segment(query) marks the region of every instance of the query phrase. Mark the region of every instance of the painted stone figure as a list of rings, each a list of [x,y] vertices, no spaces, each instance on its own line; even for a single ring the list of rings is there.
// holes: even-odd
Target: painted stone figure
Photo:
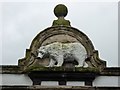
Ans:
[[[58,66],[56,67],[62,66],[62,65],[64,61],[65,56],[64,58],[64,56],[68,54],[71,54],[75,59],[78,63],[77,67],[82,67],[84,62],[87,57],[87,53],[86,50],[82,44],[76,42],[74,43],[66,43],[54,42],[54,43],[43,46],[41,46],[38,50],[38,57],[43,58],[44,55],[49,54],[50,56],[50,62],[48,66],[49,67]],[[57,65],[54,64],[57,63]]]

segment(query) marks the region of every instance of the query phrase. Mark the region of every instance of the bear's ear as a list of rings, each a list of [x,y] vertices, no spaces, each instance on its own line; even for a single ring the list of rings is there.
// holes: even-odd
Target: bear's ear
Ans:
[[[41,51],[38,52],[43,55],[45,54],[45,52]]]

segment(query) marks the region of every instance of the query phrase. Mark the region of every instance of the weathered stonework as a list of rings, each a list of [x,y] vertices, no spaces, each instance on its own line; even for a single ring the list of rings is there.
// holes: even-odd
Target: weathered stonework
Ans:
[[[54,26],[63,25],[70,26],[70,21],[68,20],[63,19],[65,18],[59,18],[58,20],[54,20],[52,25]]]
[[[39,67],[51,66],[55,66],[56,61],[58,63],[57,66],[63,66],[65,68],[73,67],[71,69],[75,67],[76,64],[75,60],[76,60],[79,67],[85,66],[81,64],[80,64],[82,60],[84,61],[88,68],[94,68],[100,70],[98,71],[102,71],[106,66],[106,62],[100,59],[99,56],[98,51],[94,49],[94,47],[90,39],[84,33],[77,29],[73,27],[71,27],[70,22],[69,20],[65,20],[64,17],[67,15],[68,11],[67,7],[65,5],[61,4],[60,4],[55,7],[54,12],[55,16],[59,19],[53,21],[52,27],[50,27],[44,30],[37,35],[33,40],[29,49],[26,50],[26,54],[24,58],[22,59],[20,59],[18,64],[21,70],[24,71],[29,70],[29,68],[34,67]],[[62,53],[61,54],[61,55],[58,53],[54,53],[56,49],[53,49],[54,48],[56,47],[52,46],[56,44],[55,43],[61,44],[62,46],[62,47],[58,47],[59,49],[58,51],[60,52],[60,49]],[[51,52],[46,49],[44,48],[47,48],[48,48],[49,44],[52,48],[53,47],[52,49]],[[69,47],[70,45],[74,45],[72,44],[75,43],[74,46],[74,50]],[[68,47],[70,48],[69,49],[64,50],[64,48],[63,46],[65,46],[68,48]],[[78,46],[78,48],[75,47],[75,44],[79,45]],[[43,48],[45,49],[38,50],[42,47],[45,47]],[[56,59],[56,56],[59,56],[58,59]],[[46,55],[45,56],[42,54],[46,53]],[[85,53],[85,55],[82,55],[82,53]],[[70,53],[73,51],[75,51],[76,52]],[[80,56],[81,54],[81,57],[76,57],[79,56]],[[67,43],[66,45],[63,43]],[[54,52],[52,52],[52,50],[54,50]],[[38,57],[38,55],[40,56],[42,57]],[[66,54],[67,56],[67,57],[65,56]],[[59,62],[62,61],[62,63]],[[74,53],[77,52],[79,53]],[[68,59],[70,60],[65,60]],[[63,48],[61,49],[59,48]],[[54,65],[53,63],[54,61]],[[64,62],[64,66],[63,64]],[[62,67],[58,67],[60,68]],[[71,56],[73,57],[70,57]],[[84,59],[86,60],[83,60]],[[76,51],[75,50],[76,49]]]
[[[98,69],[100,70],[104,69],[105,65],[106,67],[106,62],[100,59],[98,55],[98,51],[94,49],[94,47],[91,41],[84,33],[77,29],[72,27],[66,26],[62,25],[64,26],[58,26],[50,27],[44,30],[37,35],[33,40],[31,44],[30,49],[28,49],[26,50],[26,54],[25,58],[24,58],[20,60],[19,61],[19,67],[20,65],[21,69],[25,70],[26,69],[30,66],[39,65],[42,66],[48,63],[46,62],[49,62],[49,59],[46,58],[45,60],[41,60],[35,57],[38,55],[36,53],[36,56],[35,56],[36,50],[40,48],[40,47],[44,45],[48,45],[49,44],[57,41],[62,43],[65,42],[78,42],[82,44],[85,48],[86,49],[88,58],[86,60],[87,65],[88,63],[88,67],[100,68]],[[61,36],[67,37],[65,38],[61,38]],[[35,64],[36,63],[38,64]]]
[[[0,73],[5,74],[27,74],[32,81],[33,81],[33,85],[31,86],[21,86],[23,85],[17,86],[8,86],[4,85],[0,86],[0,89],[5,90],[120,90],[120,87],[102,87],[92,86],[92,84],[94,80],[97,76],[120,76],[120,67],[106,67],[106,62],[100,59],[98,51],[94,49],[94,47],[90,39],[84,33],[77,29],[73,27],[71,27],[70,22],[70,21],[63,18],[67,15],[68,11],[66,6],[62,4],[60,4],[56,6],[54,10],[54,14],[58,17],[58,19],[53,21],[52,27],[50,27],[44,30],[37,35],[33,40],[29,49],[26,49],[26,54],[24,58],[20,59],[19,58],[18,65],[14,66],[4,65],[0,66]],[[45,67],[49,65],[51,57],[47,54],[41,58],[37,56],[40,54],[36,51],[41,47],[56,43],[57,42],[59,42],[61,45],[62,43],[62,50],[65,52],[63,49],[65,47],[63,46],[68,47],[67,45],[75,43],[81,44],[85,49],[87,54],[87,58],[84,60],[86,64],[87,62],[88,67],[75,67],[75,65],[78,65],[77,59],[75,62],[75,59],[72,53],[66,53],[62,56],[64,56],[64,62],[59,66]],[[61,85],[66,85],[67,80],[68,81],[84,81],[85,86],[60,86]],[[40,86],[42,81],[58,81],[59,86],[45,86]],[[76,55],[82,55],[80,53]],[[66,45],[64,44],[67,43]]]
[[[52,26],[56,26],[61,25],[70,26],[70,21],[69,20],[65,20],[64,17],[67,15],[68,11],[67,7],[65,5],[61,4],[57,5],[54,9],[54,13],[55,15],[58,19],[53,21],[53,22]]]
[[[46,86],[48,87],[44,86],[35,85],[33,86],[4,86],[0,87],[3,88],[0,90],[120,90],[120,87],[95,87],[85,86],[87,87],[79,86]]]

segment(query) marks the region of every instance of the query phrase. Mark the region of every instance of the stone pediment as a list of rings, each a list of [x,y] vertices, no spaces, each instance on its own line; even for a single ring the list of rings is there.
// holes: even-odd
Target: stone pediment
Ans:
[[[91,41],[86,34],[85,35],[82,31],[71,26],[69,20],[65,20],[64,18],[67,14],[67,8],[63,5],[59,5],[55,7],[54,12],[58,19],[53,21],[53,25],[51,27],[47,28],[39,33],[37,35],[33,40],[31,44],[29,49],[26,49],[26,54],[24,58],[19,60],[19,64],[18,64],[22,71],[38,70],[42,70],[46,69],[50,70],[50,68],[56,70],[69,70],[79,71],[79,69],[83,68],[84,71],[84,68],[91,68],[99,71],[103,70],[106,66],[106,62],[100,59],[99,56],[98,52],[99,51],[95,50],[94,46]]]
[[[28,49],[26,50],[26,54],[25,58],[24,58],[20,60],[19,61],[19,66],[23,68],[21,69],[25,69],[24,70],[32,66],[32,67],[35,66],[43,66],[43,67],[49,64],[49,59],[48,57],[43,59],[37,58],[38,54],[38,53],[35,52],[40,48],[40,47],[48,45],[55,42],[66,43],[75,43],[75,42],[79,43],[83,45],[87,52],[87,57],[85,61],[88,66],[88,67],[95,68],[99,68],[97,69],[102,70],[106,65],[105,61],[104,61],[99,58],[98,51],[94,49],[94,47],[91,41],[88,37],[88,36],[84,34],[84,33],[77,29],[69,26],[52,26],[54,27],[50,27],[44,30],[37,35],[33,40],[31,44],[30,49]]]
[[[82,32],[82,31],[71,26],[69,20],[65,20],[64,18],[67,14],[67,8],[62,4],[58,4],[60,5],[57,5],[54,11],[55,14],[58,18],[58,20],[54,20],[52,26],[48,28],[47,28],[39,33],[37,35],[32,41],[29,49],[26,49],[26,53],[24,58],[20,59],[19,60],[18,65],[4,65],[0,66],[0,73],[1,73],[3,77],[2,79],[6,82],[10,80],[11,81],[7,84],[3,84],[1,87],[2,90],[5,89],[15,90],[20,89],[28,90],[28,89],[32,90],[36,90],[40,89],[45,90],[49,89],[52,90],[52,89],[57,90],[84,90],[90,90],[88,89],[94,90],[92,89],[99,90],[109,90],[107,89],[115,90],[119,90],[120,88],[120,87],[116,86],[117,82],[120,75],[120,67],[106,67],[106,62],[102,60],[99,58],[99,54],[97,50],[95,50],[94,46],[88,36]],[[57,85],[52,82],[49,82],[54,84],[52,85],[54,86],[49,86],[49,84],[47,81],[54,81],[58,83]],[[29,77],[32,81],[33,85],[29,84],[29,86],[28,86],[26,81],[29,80]],[[110,81],[115,81],[116,84],[112,85],[113,84],[107,83]],[[43,84],[45,80],[46,84],[44,87]],[[76,82],[80,82],[78,86],[77,86]],[[70,86],[69,84],[72,80],[72,84]],[[17,81],[16,77],[20,78]],[[25,86],[24,82],[26,82]],[[103,87],[102,85],[101,83],[103,83]],[[15,83],[14,85],[12,84]]]

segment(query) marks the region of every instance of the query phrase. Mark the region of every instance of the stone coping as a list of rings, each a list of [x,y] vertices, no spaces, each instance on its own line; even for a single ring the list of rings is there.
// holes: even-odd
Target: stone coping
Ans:
[[[20,69],[20,67],[16,65],[0,65],[0,73],[5,74],[21,74],[22,72]]]
[[[15,65],[0,65],[0,73],[3,74],[26,74],[21,71],[23,70],[20,70],[19,66]],[[106,67],[106,68],[98,74],[101,76],[120,76],[120,67]],[[81,72],[80,70],[79,72]],[[86,68],[86,70],[87,70],[87,69]]]
[[[97,87],[93,86],[95,87],[90,86],[92,87],[88,86],[64,86],[66,85],[60,86],[42,86],[38,85],[28,86],[14,86],[16,85],[11,86],[7,86],[3,85],[4,86],[0,86],[1,90],[120,90],[120,87]]]
[[[61,72],[70,72],[68,71],[73,72],[84,72],[87,73],[85,72],[99,73],[99,70],[96,68],[85,67],[87,68],[80,67],[76,67],[71,69],[72,68],[66,68],[62,66],[63,67],[40,67],[42,66],[38,67],[32,66],[34,67],[27,68],[29,69],[25,71],[27,72],[36,71],[47,71],[51,72],[49,71],[54,72],[54,71]]]

